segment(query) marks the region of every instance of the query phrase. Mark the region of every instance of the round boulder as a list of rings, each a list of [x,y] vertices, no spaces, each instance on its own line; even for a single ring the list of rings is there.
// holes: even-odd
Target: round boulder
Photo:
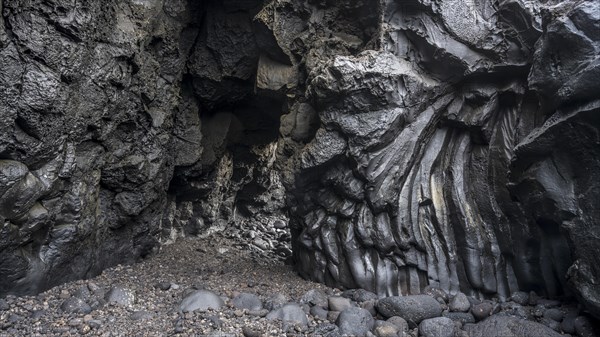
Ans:
[[[339,315],[336,321],[336,324],[339,328],[340,333],[359,337],[366,336],[369,331],[373,328],[375,322],[369,311],[361,308],[355,307],[351,307],[343,310]]]
[[[385,317],[399,316],[405,319],[411,327],[416,327],[419,323],[425,319],[437,317],[441,316],[442,310],[440,303],[434,298],[428,295],[414,295],[410,296],[393,296],[381,299],[377,302],[377,310]]]
[[[455,326],[454,322],[450,319],[446,317],[435,317],[437,318],[426,319],[422,321],[419,325],[419,332],[420,336],[425,337],[453,337],[455,334]]]
[[[179,311],[186,312],[201,311],[205,311],[209,309],[213,309],[218,310],[224,305],[224,301],[218,295],[213,292],[206,290],[197,290],[187,295],[182,301],[179,306]]]

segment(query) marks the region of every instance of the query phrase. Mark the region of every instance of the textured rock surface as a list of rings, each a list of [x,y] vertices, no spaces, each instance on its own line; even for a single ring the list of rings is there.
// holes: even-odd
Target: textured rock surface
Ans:
[[[34,293],[65,281],[96,275],[108,266],[140,260],[160,245],[186,235],[202,235],[215,229],[227,230],[234,223],[289,224],[297,267],[302,276],[337,287],[366,289],[380,296],[418,294],[429,284],[453,295],[459,292],[477,298],[506,298],[521,289],[550,296],[575,295],[595,317],[600,317],[600,267],[595,261],[600,252],[600,118],[600,39],[600,5],[593,1],[468,0],[245,1],[91,1],[85,4],[62,0],[0,1],[0,295]],[[264,251],[273,244],[250,236],[255,246]]]
[[[355,8],[344,3],[317,8],[298,5],[298,12],[309,10],[307,16],[326,18],[315,23],[309,20],[307,28],[294,39],[278,39],[283,51],[302,49],[293,60],[307,69],[305,98],[319,117],[319,128],[308,144],[286,143],[302,147],[290,160],[300,169],[287,181],[295,257],[302,275],[331,285],[365,288],[381,295],[418,294],[428,283],[454,294],[461,292],[481,298],[495,296],[506,298],[516,291],[526,289],[553,296],[574,293],[598,316],[598,287],[593,277],[600,275],[593,257],[598,254],[599,149],[599,83],[586,80],[597,76],[600,45],[598,40],[599,4],[589,1],[577,2],[487,1],[471,2],[447,1],[405,1],[357,2]],[[369,5],[380,17],[371,17],[356,8]],[[269,7],[283,12],[287,1],[273,1]],[[364,33],[339,39],[340,26],[348,33]],[[291,34],[275,25],[273,35]],[[353,23],[341,23],[341,12]]]

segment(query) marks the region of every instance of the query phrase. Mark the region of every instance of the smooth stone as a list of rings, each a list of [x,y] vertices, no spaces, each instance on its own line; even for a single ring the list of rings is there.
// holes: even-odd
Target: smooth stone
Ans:
[[[437,317],[423,320],[419,325],[419,332],[420,336],[425,337],[453,337],[455,334],[455,323],[450,319],[446,317]]]
[[[493,309],[493,307],[492,303],[488,302],[483,302],[472,306],[471,311],[473,315],[477,321],[480,321],[490,316],[491,313]]]
[[[325,309],[319,306],[314,306],[310,308],[310,313],[313,317],[322,319],[323,320],[327,320],[328,315],[328,311]]]
[[[62,303],[60,307],[62,311],[69,313],[73,313],[86,314],[91,313],[92,309],[86,302],[79,298],[75,297],[72,297],[67,299]]]
[[[471,336],[500,337],[560,337],[561,335],[553,330],[541,324],[514,317],[501,315],[495,315],[475,324],[468,324],[464,326],[464,330]]]
[[[0,298],[0,311],[5,311],[9,309],[10,309],[10,305],[8,303],[5,299]]]
[[[353,306],[351,301],[347,298],[337,296],[333,296],[328,298],[328,304],[329,310],[334,311],[342,311]]]
[[[384,298],[379,300],[376,307],[379,313],[386,317],[399,316],[405,319],[411,327],[416,327],[422,320],[441,316],[442,310],[440,303],[434,298],[428,295],[413,295],[411,296],[395,296]]]
[[[336,324],[339,328],[340,333],[359,337],[364,336],[373,328],[374,324],[374,319],[368,311],[364,309],[356,307],[350,307],[341,311],[336,321]]]
[[[105,296],[105,300],[109,303],[115,303],[122,306],[132,306],[135,302],[135,294],[130,290],[122,286],[117,285],[110,289]]]
[[[469,311],[471,307],[471,303],[469,302],[468,298],[464,293],[460,292],[459,291],[452,299],[449,304],[449,309],[454,312],[467,312]]]
[[[270,312],[266,317],[269,320],[275,320],[279,319],[285,324],[299,325],[303,329],[308,328],[308,319],[305,312],[298,304],[293,303],[289,303],[277,309]]]
[[[223,299],[215,293],[211,291],[207,290],[196,290],[185,297],[182,301],[179,306],[179,311],[186,312],[201,311],[205,311],[209,309],[219,310],[224,304]]]
[[[362,289],[356,289],[352,296],[352,299],[356,302],[360,303],[370,301],[375,301],[379,299],[379,298],[375,293]]]
[[[262,302],[259,297],[253,294],[247,293],[242,293],[233,298],[232,303],[235,308],[242,309],[246,309],[250,311],[255,311],[262,310],[263,306]]]

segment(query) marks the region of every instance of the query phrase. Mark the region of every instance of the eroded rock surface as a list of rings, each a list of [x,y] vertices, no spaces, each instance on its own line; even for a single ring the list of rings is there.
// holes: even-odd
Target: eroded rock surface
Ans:
[[[454,296],[460,292],[472,297],[505,299],[517,291],[533,291],[549,296],[575,295],[593,316],[600,317],[600,267],[595,261],[600,252],[600,131],[600,66],[600,5],[593,1],[468,1],[458,0],[256,1],[92,1],[86,4],[57,0],[0,0],[0,295],[34,293],[64,281],[93,276],[108,266],[136,261],[163,243],[171,243],[183,235],[200,235],[247,223],[260,230],[273,231],[274,240],[268,242],[249,233],[254,248],[271,250],[288,220],[298,271],[305,277],[337,287],[366,289],[380,296],[419,294],[428,284]]]

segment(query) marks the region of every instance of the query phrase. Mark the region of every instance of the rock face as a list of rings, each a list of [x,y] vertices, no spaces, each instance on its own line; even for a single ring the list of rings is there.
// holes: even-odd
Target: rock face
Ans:
[[[600,252],[600,118],[600,39],[600,5],[595,1],[459,0],[258,1],[92,1],[86,5],[62,0],[0,1],[0,295],[33,293],[68,280],[91,276],[112,264],[133,262],[181,235],[199,235],[235,222],[289,220],[294,254],[301,275],[334,286],[366,289],[381,296],[419,294],[427,284],[453,294],[506,298],[521,289],[551,296],[575,295],[593,315],[600,318],[600,266],[594,261]]]
[[[548,2],[544,4],[526,1],[477,1],[404,1],[358,2],[380,16],[368,18],[356,3],[304,8],[306,17],[327,18],[314,23],[309,19],[303,32],[278,41],[283,50],[300,56],[292,59],[307,70],[305,101],[314,109],[320,122],[313,138],[291,157],[296,162],[294,179],[288,185],[294,251],[301,275],[332,285],[368,289],[381,295],[418,294],[428,283],[454,294],[460,291],[480,298],[497,295],[503,299],[521,288],[552,296],[573,292],[598,316],[598,287],[592,275],[600,275],[593,257],[598,253],[599,185],[599,83],[586,80],[597,76],[600,47],[598,39],[599,5],[594,2]],[[266,8],[276,12],[285,11],[288,1],[274,1]],[[274,36],[291,33],[273,25]]]

